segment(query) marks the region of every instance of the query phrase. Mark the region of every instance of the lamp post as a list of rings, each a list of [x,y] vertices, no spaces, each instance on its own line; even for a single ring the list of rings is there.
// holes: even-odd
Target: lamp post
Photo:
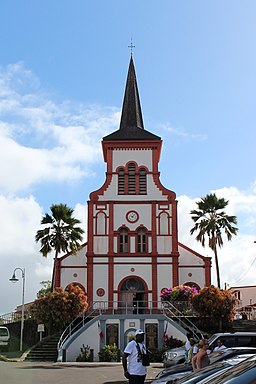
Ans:
[[[23,269],[19,268],[15,268],[12,277],[8,280],[15,283],[20,280],[17,278],[15,273],[17,270],[21,271],[22,277],[22,283],[23,281],[22,288],[22,309],[21,322],[20,341],[20,351],[22,351],[23,347],[23,339],[24,321],[24,304],[25,286],[25,268]]]

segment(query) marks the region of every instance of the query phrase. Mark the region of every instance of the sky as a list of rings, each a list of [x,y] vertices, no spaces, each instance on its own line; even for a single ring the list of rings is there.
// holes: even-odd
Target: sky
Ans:
[[[256,4],[254,0],[178,0],[123,0],[78,0],[74,1],[66,0],[9,0],[0,2],[0,229],[1,237],[0,260],[0,315],[13,311],[22,302],[22,288],[21,271],[17,270],[18,283],[12,284],[9,280],[15,268],[25,269],[25,302],[33,301],[41,287],[40,281],[51,279],[53,255],[43,258],[34,239],[43,215],[49,211],[52,204],[64,203],[73,208],[75,217],[81,220],[83,229],[87,228],[87,202],[90,192],[99,188],[104,182],[106,169],[101,150],[101,138],[118,129],[130,54],[131,39],[134,46],[133,53],[145,128],[164,139],[159,167],[161,184],[177,193],[179,225],[179,241],[206,256],[213,256],[208,247],[204,248],[189,234],[193,224],[189,211],[196,208],[196,202],[207,194],[213,192],[229,201],[226,212],[237,216],[239,232],[229,243],[226,239],[219,255],[221,282],[223,287],[255,285],[256,259],[256,153],[255,149],[256,137],[255,123],[256,117],[256,25],[255,20]],[[215,266],[213,262],[212,283],[216,284]]]

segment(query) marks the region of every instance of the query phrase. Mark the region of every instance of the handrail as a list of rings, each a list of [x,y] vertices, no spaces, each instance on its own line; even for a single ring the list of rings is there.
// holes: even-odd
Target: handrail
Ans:
[[[65,329],[62,333],[58,342],[57,347],[58,351],[62,346],[69,337],[73,334],[85,324],[85,319],[92,316],[96,311],[91,305],[85,312],[75,318]],[[81,319],[80,322],[77,322],[78,319]]]
[[[172,302],[168,301],[163,303],[167,311],[168,312],[169,312],[172,317],[174,317],[181,326],[192,333],[195,340],[199,340],[200,338],[204,338],[204,336],[200,329],[182,312],[181,312]]]

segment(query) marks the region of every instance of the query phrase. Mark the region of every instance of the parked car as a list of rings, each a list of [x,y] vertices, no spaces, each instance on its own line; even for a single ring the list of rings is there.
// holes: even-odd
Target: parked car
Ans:
[[[8,351],[9,347],[10,335],[8,328],[4,326],[0,326],[0,351]]]
[[[210,337],[208,341],[212,350],[217,346],[217,342],[220,337],[223,343],[227,347],[256,347],[256,332],[236,332],[232,333],[216,333]],[[169,367],[178,364],[185,363],[185,348],[181,347],[182,348],[173,348],[167,351],[163,355],[163,362],[165,367]]]
[[[178,364],[178,365],[167,368],[159,372],[155,379],[151,384],[162,384],[172,380],[179,379],[184,377],[192,372],[192,364]],[[210,354],[210,366],[211,366],[221,361],[227,361],[232,359],[239,355],[239,356],[250,355],[256,354],[256,348],[250,348],[238,347],[236,348],[227,348],[224,350]]]
[[[245,354],[243,355],[238,355],[229,359],[215,363],[204,368],[200,370],[189,374],[180,379],[176,380],[177,379],[167,381],[166,384],[205,384],[205,382],[212,383],[212,381],[215,377],[222,376],[226,372],[233,369],[233,367],[237,365],[251,357],[255,356],[255,354]]]
[[[252,356],[254,357],[249,358],[224,372],[220,372],[213,377],[198,383],[203,384],[256,384],[256,355]]]

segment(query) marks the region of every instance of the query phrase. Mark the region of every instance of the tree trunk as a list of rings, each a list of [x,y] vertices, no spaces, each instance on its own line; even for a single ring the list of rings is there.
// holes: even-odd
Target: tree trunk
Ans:
[[[215,264],[216,266],[217,283],[218,288],[222,288],[220,286],[220,277],[219,266],[217,252],[216,242],[214,245]]]
[[[52,279],[51,288],[51,292],[53,292],[54,288],[54,279],[56,271],[56,265],[58,253],[56,251],[55,254],[53,266]]]

